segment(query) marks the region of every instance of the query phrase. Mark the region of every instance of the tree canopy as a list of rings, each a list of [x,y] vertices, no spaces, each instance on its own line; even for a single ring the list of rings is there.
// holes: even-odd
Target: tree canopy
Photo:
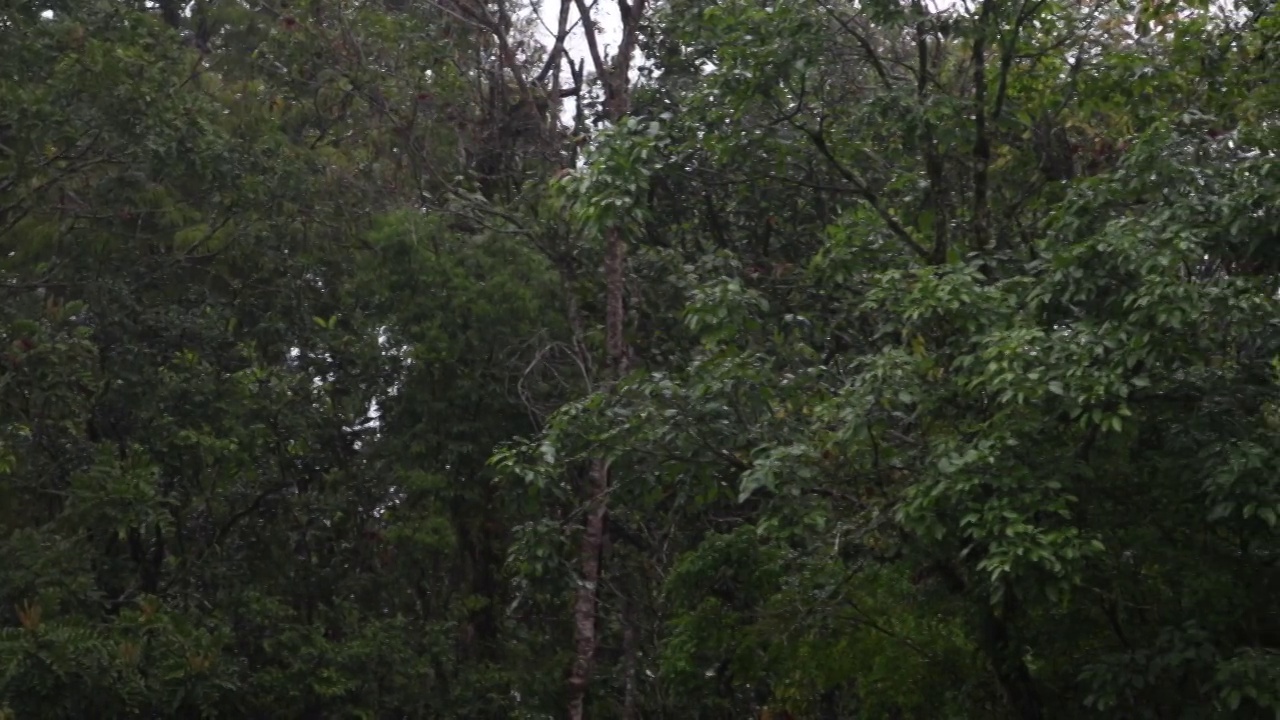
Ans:
[[[17,0],[0,4],[0,554],[0,718],[400,718],[1003,719],[1280,717],[1280,161],[1280,10],[1267,0],[626,0],[520,4],[507,0]]]

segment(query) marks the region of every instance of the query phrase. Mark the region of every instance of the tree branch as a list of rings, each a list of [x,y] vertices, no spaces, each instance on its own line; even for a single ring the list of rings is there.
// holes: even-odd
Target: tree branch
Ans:
[[[814,130],[793,121],[792,126],[806,134],[826,161],[836,170],[875,211],[893,233],[913,252],[925,261],[931,261],[931,254],[928,249],[918,244],[907,230],[881,203],[879,198],[869,186],[865,180],[848,168],[835,157],[825,140],[821,130]]]

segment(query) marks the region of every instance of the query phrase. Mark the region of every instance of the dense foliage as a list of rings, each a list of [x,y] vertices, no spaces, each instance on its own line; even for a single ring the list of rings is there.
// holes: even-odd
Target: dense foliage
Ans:
[[[0,3],[0,553],[0,718],[742,718],[1280,718],[1280,250],[1280,10],[1264,0],[1229,3],[1098,0],[619,0],[614,21],[585,0],[516,6],[503,0],[158,0]]]

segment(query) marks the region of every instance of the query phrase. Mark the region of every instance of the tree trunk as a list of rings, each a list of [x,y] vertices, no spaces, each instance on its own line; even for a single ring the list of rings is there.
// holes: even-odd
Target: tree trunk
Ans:
[[[580,549],[581,575],[574,605],[575,656],[569,683],[570,696],[569,711],[570,720],[583,720],[585,716],[585,698],[590,679],[597,643],[597,606],[602,554],[605,539],[606,501],[609,471],[607,462],[601,459],[592,460],[588,480],[588,491],[590,495],[584,531]]]
[[[621,599],[622,627],[624,692],[621,720],[636,720],[638,716],[638,690],[637,686],[638,666],[638,656],[637,635],[635,627],[635,610],[633,605],[624,594]]]
[[[602,554],[606,538],[607,498],[610,480],[608,461],[598,458],[591,463],[586,524],[581,546],[581,579],[574,605],[575,656],[569,681],[569,720],[584,720],[586,696],[597,645],[598,597]],[[581,16],[585,37],[593,64],[604,88],[606,116],[615,124],[630,112],[630,58],[636,46],[640,20],[647,0],[618,0],[623,29],[618,53],[608,64],[601,54],[586,0],[574,0]],[[626,250],[624,228],[615,226],[606,230],[604,268],[606,288],[605,342],[607,361],[606,388],[627,372],[629,355],[625,335],[625,272]]]
[[[588,503],[585,527],[580,549],[580,583],[574,603],[575,657],[569,681],[570,698],[569,707],[569,720],[584,720],[586,695],[598,641],[597,630],[598,598],[603,548],[606,540],[607,496],[609,488],[609,466],[607,460],[596,458],[591,464],[588,481]],[[625,246],[622,229],[614,227],[607,232],[605,257],[606,303],[605,333],[609,383],[627,372],[628,353],[624,331],[625,323],[624,291],[625,287]]]
[[[980,633],[981,646],[989,662],[1005,701],[1019,720],[1042,720],[1044,715],[1040,698],[1034,681],[1012,636],[1009,625],[987,604],[982,610]]]
[[[182,20],[181,11],[182,7],[178,0],[159,0],[158,5],[163,21],[172,28],[177,29],[181,29]]]

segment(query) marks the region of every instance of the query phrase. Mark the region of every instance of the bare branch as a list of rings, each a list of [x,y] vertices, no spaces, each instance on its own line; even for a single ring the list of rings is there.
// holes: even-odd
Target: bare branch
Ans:
[[[536,80],[539,85],[543,85],[553,73],[557,84],[559,79],[560,62],[564,53],[566,40],[571,27],[569,23],[570,8],[573,0],[561,0],[557,21],[557,29],[555,33],[555,39],[546,61]]]
[[[608,77],[608,70],[600,51],[594,25],[592,21],[590,11],[585,0],[574,0],[580,15],[585,38],[593,65],[598,77],[603,81]]]

